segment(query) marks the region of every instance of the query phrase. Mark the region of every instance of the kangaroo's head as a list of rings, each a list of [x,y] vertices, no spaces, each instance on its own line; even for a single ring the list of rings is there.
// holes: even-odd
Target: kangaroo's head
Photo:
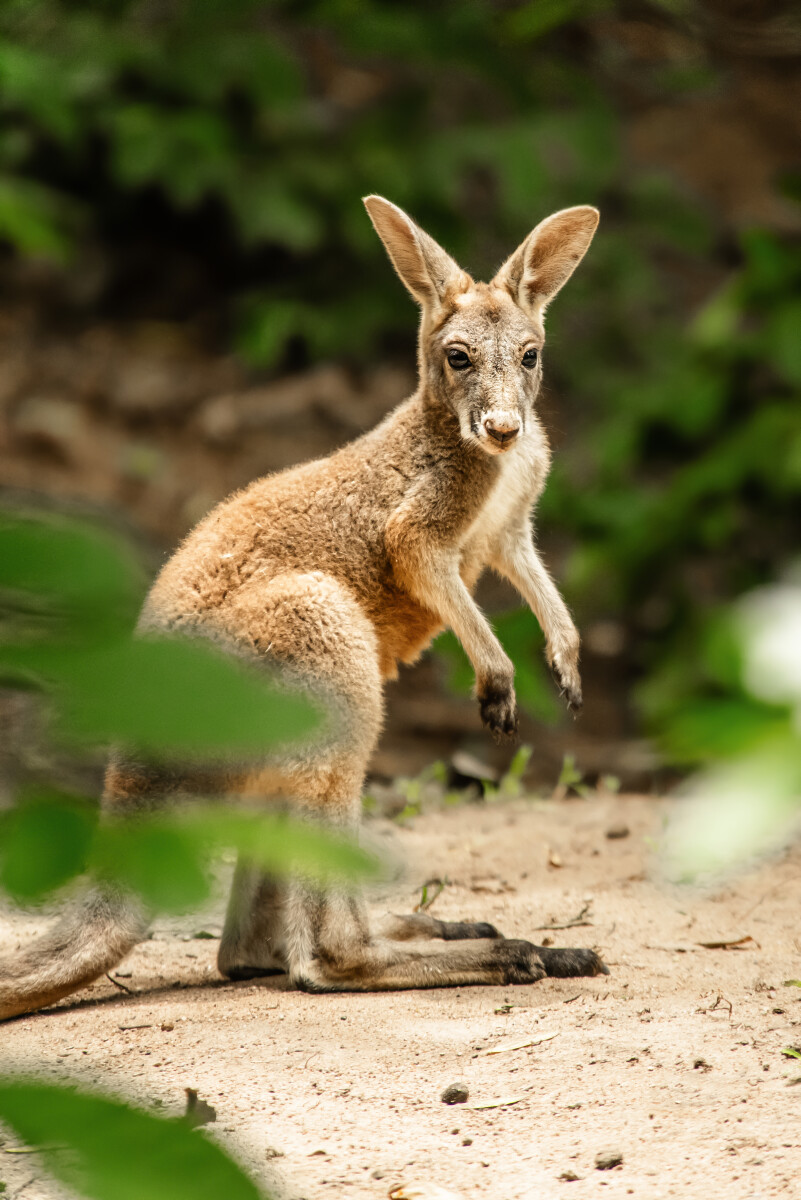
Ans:
[[[428,235],[399,208],[380,196],[369,196],[363,202],[400,278],[422,309],[419,343],[421,379],[429,399],[446,404],[457,416],[463,438],[477,443],[488,454],[502,454],[511,448],[533,423],[534,406],[541,379],[545,307],[566,282],[588,249],[600,217],[595,207],[583,206],[562,210],[543,220],[503,265],[490,283],[477,283]]]

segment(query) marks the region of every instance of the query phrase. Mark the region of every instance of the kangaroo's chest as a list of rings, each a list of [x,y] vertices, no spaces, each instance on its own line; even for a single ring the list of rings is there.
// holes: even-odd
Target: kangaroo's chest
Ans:
[[[483,505],[466,531],[462,545],[462,562],[469,572],[485,565],[505,530],[518,521],[522,513],[527,512],[535,501],[539,492],[537,462],[530,456],[510,453],[502,458],[499,465],[500,469]]]

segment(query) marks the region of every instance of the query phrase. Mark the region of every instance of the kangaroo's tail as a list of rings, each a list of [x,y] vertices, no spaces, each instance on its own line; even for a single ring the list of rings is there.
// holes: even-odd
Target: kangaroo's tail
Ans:
[[[45,1007],[89,984],[117,964],[147,933],[147,920],[138,900],[116,888],[95,886],[82,900],[80,904],[60,918],[50,930],[27,946],[0,958],[0,1020]]]

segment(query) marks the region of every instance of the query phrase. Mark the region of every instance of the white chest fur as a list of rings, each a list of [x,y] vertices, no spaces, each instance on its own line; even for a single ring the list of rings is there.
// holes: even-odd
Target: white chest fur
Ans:
[[[527,513],[539,495],[545,466],[534,447],[523,443],[501,457],[498,478],[483,507],[466,534],[463,546],[464,553],[471,557],[478,555],[484,562],[504,530],[516,524],[522,513]]]

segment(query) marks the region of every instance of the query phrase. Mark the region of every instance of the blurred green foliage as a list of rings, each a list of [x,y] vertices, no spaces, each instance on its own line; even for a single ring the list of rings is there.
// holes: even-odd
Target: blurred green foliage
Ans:
[[[312,704],[238,662],[189,637],[149,639],[132,635],[135,614],[142,601],[142,574],[129,548],[102,529],[56,515],[0,510],[0,683],[40,694],[54,742],[73,759],[101,747],[159,766],[169,793],[172,772],[189,758],[209,766],[265,755],[295,738],[313,736],[321,714]],[[146,812],[101,816],[96,800],[64,791],[55,768],[40,765],[13,781],[13,795],[0,797],[0,891],[21,904],[42,900],[85,873],[139,894],[151,911],[182,911],[207,899],[210,891],[210,862],[224,850],[235,849],[274,875],[297,874],[346,883],[375,871],[375,861],[348,840],[279,812],[267,813],[212,806],[198,799],[163,812],[157,796],[150,796]],[[92,1200],[159,1200],[167,1196],[258,1198],[258,1190],[221,1151],[180,1121],[162,1121],[121,1104],[58,1087],[0,1080],[0,1117],[32,1147],[41,1147],[51,1172]]]
[[[154,762],[164,774],[167,793],[175,765],[199,759],[207,771],[231,761],[262,760],[271,749],[313,733],[321,714],[309,700],[289,693],[263,669],[257,671],[194,638],[134,636],[133,620],[142,599],[142,575],[130,548],[101,529],[66,518],[0,511],[0,679],[7,686],[38,690],[48,703],[51,736],[73,755],[99,746]],[[372,859],[348,842],[278,815],[218,810],[195,804],[191,811],[139,813],[129,820],[99,821],[96,802],[66,793],[46,778],[20,782],[14,804],[0,814],[0,887],[18,901],[40,900],[86,870],[131,888],[156,910],[182,910],[197,904],[209,895],[208,858],[216,850],[237,848],[272,872],[349,878],[372,871]]]
[[[665,177],[632,162],[625,145],[626,103],[707,96],[726,86],[726,70],[698,30],[705,28],[699,0],[554,0],[437,2],[423,6],[403,0],[10,0],[0,10],[0,234],[22,252],[67,260],[91,243],[119,248],[135,229],[166,245],[176,237],[199,259],[216,256],[216,299],[230,318],[231,338],[241,354],[264,369],[330,356],[358,361],[411,346],[415,312],[388,267],[358,200],[366,192],[380,191],[408,209],[471,270],[486,276],[543,214],[564,205],[590,201],[602,208],[602,227],[587,261],[549,315],[548,384],[560,444],[539,520],[567,554],[566,591],[584,629],[597,618],[613,618],[625,628],[628,675],[644,680],[637,701],[650,728],[660,728],[692,698],[721,692],[702,651],[707,623],[731,597],[774,575],[797,536],[801,487],[801,250],[793,237],[755,230],[734,234],[704,203]],[[593,51],[595,21],[622,17],[653,23],[686,41],[688,55],[633,70],[618,50]],[[502,631],[521,670],[537,662],[533,619],[519,618]],[[542,668],[532,666],[520,687],[523,704],[547,716],[551,697]]]
[[[286,694],[261,672],[236,667],[211,644],[177,638],[133,636],[134,619],[143,599],[142,576],[128,548],[103,531],[62,519],[47,520],[0,511],[0,680],[17,685],[45,681],[54,691],[61,735],[86,744],[114,744],[151,755],[160,752],[209,758],[226,753],[255,754],[269,745],[308,733],[317,721],[310,701]]]
[[[798,829],[801,809],[801,575],[797,564],[782,580],[759,587],[738,600],[724,616],[711,621],[703,646],[703,664],[708,678],[717,681],[717,693],[710,690],[686,703],[666,723],[661,735],[668,755],[675,761],[701,767],[684,788],[691,801],[675,810],[665,835],[666,866],[680,878],[729,870],[758,855],[781,849]]]
[[[264,1196],[223,1151],[199,1134],[183,1119],[163,1120],[118,1102],[78,1092],[62,1085],[2,1080],[0,1084],[0,1118],[22,1138],[27,1147],[40,1149],[51,1174],[89,1200],[199,1200],[264,1200]]]

